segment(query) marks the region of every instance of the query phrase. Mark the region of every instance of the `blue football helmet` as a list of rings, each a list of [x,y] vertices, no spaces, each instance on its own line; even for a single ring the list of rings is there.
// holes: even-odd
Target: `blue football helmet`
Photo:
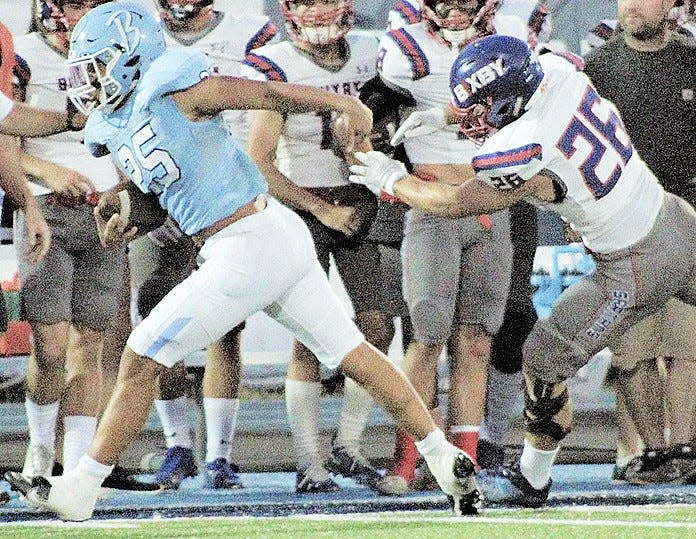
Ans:
[[[86,115],[95,109],[108,114],[120,105],[129,94],[152,62],[166,51],[161,24],[154,14],[137,4],[129,2],[109,2],[91,10],[81,18],[72,32],[66,65],[70,72],[68,95],[77,108]]]
[[[451,69],[450,74],[451,107],[461,119],[460,130],[466,137],[475,141],[482,141],[495,129],[500,129],[520,117],[525,111],[530,99],[541,83],[544,76],[541,66],[525,43],[514,37],[499,35],[493,35],[480,38],[467,46],[460,52]]]

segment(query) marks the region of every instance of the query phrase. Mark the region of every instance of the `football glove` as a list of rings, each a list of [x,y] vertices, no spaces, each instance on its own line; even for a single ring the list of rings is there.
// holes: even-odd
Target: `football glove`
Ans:
[[[396,146],[402,143],[406,139],[424,136],[437,131],[446,127],[447,123],[446,110],[440,106],[422,111],[416,111],[410,114],[408,118],[402,122],[391,139],[390,144]]]
[[[365,185],[374,193],[379,196],[385,193],[394,197],[393,187],[395,182],[408,174],[407,170],[404,164],[389,157],[380,152],[374,151],[367,152],[355,152],[354,157],[364,165],[351,165],[350,170],[352,174],[348,177],[351,182]]]

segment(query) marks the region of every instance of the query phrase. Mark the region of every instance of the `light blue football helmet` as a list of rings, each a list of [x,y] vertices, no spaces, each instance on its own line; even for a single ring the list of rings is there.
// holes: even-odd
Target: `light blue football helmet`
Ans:
[[[129,2],[109,2],[92,9],[83,16],[72,31],[68,56],[66,64],[70,72],[68,96],[78,109],[86,115],[95,109],[107,115],[122,103],[154,60],[165,52],[165,44],[161,24],[154,14],[137,4]]]

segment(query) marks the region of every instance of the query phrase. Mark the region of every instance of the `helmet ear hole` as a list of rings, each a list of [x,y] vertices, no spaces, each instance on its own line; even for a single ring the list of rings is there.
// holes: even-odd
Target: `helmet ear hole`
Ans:
[[[127,67],[133,67],[137,65],[140,61],[140,55],[133,55],[124,65]]]

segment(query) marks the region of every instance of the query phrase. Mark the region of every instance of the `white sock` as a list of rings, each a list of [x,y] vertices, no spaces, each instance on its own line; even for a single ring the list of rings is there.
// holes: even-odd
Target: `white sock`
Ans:
[[[522,372],[508,374],[497,370],[493,366],[489,366],[488,375],[486,405],[486,411],[480,432],[480,438],[500,446],[505,445],[505,440],[511,422],[517,413],[516,406],[522,392],[521,385],[523,377]]]
[[[299,468],[303,468],[314,463],[321,462],[319,451],[320,400],[322,387],[320,382],[311,382],[299,381],[286,378],[285,386],[286,409],[292,433]]]
[[[442,446],[447,443],[444,432],[441,429],[437,428],[431,432],[423,439],[415,442],[416,447],[420,454],[424,456],[428,455]]]
[[[163,433],[165,437],[167,448],[177,446],[188,449],[193,448],[193,442],[190,425],[189,417],[190,403],[187,397],[183,396],[175,399],[165,400],[154,400],[155,406],[158,412],[163,429]]]
[[[85,453],[80,459],[77,465],[68,475],[77,479],[80,483],[80,487],[95,488],[99,488],[106,477],[110,475],[113,470],[114,466],[100,463]]]
[[[44,446],[50,450],[54,450],[56,437],[56,424],[59,408],[59,401],[43,405],[39,405],[28,397],[26,397],[25,402],[30,442],[30,446]]]
[[[81,457],[87,452],[96,432],[97,418],[90,416],[65,416],[63,420],[64,428],[63,451],[63,465],[64,473],[69,471],[76,467]]]
[[[360,440],[368,421],[373,402],[373,399],[365,389],[347,376],[345,380],[342,411],[336,439],[336,445],[346,448],[350,454],[359,451],[360,445]]]
[[[522,454],[520,458],[520,469],[522,474],[535,489],[540,489],[546,486],[551,476],[551,469],[560,447],[550,451],[546,451],[534,448],[525,438]]]
[[[231,445],[234,435],[237,421],[239,406],[239,399],[215,398],[204,397],[203,402],[203,406],[205,415],[207,439],[206,452],[206,462],[212,462],[219,458],[225,458],[229,463],[231,455]]]

